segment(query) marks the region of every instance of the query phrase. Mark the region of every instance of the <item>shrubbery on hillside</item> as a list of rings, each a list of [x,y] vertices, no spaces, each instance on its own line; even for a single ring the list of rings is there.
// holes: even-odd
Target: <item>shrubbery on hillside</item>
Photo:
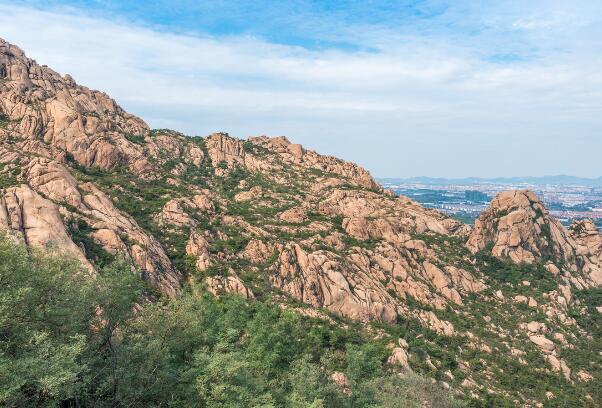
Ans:
[[[292,407],[420,407],[424,402],[437,407],[461,406],[450,395],[431,382],[414,375],[402,378],[388,372],[385,362],[388,352],[382,344],[371,340],[353,328],[345,329],[280,309],[277,305],[247,301],[237,297],[185,296],[176,300],[139,304],[145,290],[126,265],[114,264],[103,268],[95,278],[65,257],[29,253],[8,239],[1,238],[0,246],[0,403],[9,406],[109,406]],[[335,369],[347,375],[352,392],[345,391],[331,381],[330,375]]]

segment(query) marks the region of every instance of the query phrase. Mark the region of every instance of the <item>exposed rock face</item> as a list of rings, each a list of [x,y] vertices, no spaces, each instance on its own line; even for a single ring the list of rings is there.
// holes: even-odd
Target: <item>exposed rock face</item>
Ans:
[[[57,206],[49,200],[42,197],[26,185],[6,189],[0,197],[0,228],[10,231],[26,244],[30,246],[61,250],[78,259],[91,270],[92,267],[85,257],[81,249],[74,244],[67,233]]]
[[[243,141],[229,137],[226,133],[216,133],[207,138],[207,148],[211,159],[214,165],[224,162],[230,167],[234,166],[234,164],[245,164],[246,153],[244,149]]]
[[[226,277],[217,276],[219,277],[207,277],[206,282],[209,290],[213,295],[218,296],[225,293],[237,294],[249,299],[255,298],[253,292],[245,286],[241,280],[234,274]]]
[[[547,257],[555,262],[546,264],[546,269],[555,275],[560,274],[560,265],[566,273],[581,272],[585,274],[587,285],[601,285],[602,269],[600,258],[602,243],[602,237],[593,223],[586,220],[574,223],[568,231],[555,218],[551,217],[537,196],[530,190],[500,192],[492,202],[490,207],[477,219],[466,245],[469,250],[474,253],[491,246],[491,253],[498,257],[508,257],[516,263],[532,263],[537,260]]]
[[[255,186],[248,191],[244,191],[239,193],[235,195],[234,200],[237,202],[243,202],[250,201],[257,198],[261,196],[262,192],[262,191],[261,187],[257,186]]]
[[[0,85],[0,108],[11,120],[11,129],[30,140],[40,140],[71,155],[76,161],[85,166],[96,166],[103,169],[112,169],[119,165],[143,160],[142,149],[119,135],[123,134],[146,135],[149,127],[140,119],[123,111],[115,102],[105,94],[76,84],[69,75],[63,77],[49,68],[41,66],[27,58],[19,48],[0,39],[0,65],[5,73],[5,80]],[[48,157],[52,157],[52,149],[47,150]]]
[[[391,355],[389,357],[387,361],[390,364],[395,365],[407,371],[412,371],[409,364],[409,355],[407,351],[408,347],[407,342],[403,339],[399,339],[398,346],[393,347],[391,351]]]
[[[574,248],[561,224],[550,216],[538,197],[532,191],[524,190],[522,191],[511,191],[499,193],[494,199],[488,209],[476,220],[474,228],[467,243],[468,247],[473,253],[483,249],[492,244],[492,255],[502,257],[509,257],[516,263],[522,262],[531,263],[544,256],[548,256],[568,262],[574,262]]]
[[[113,236],[119,244],[112,244],[111,247],[128,247],[128,252],[120,255],[133,261],[134,265],[138,268],[151,284],[155,285],[165,293],[172,296],[179,292],[180,273],[174,269],[162,246],[153,236],[142,230],[134,220],[117,209],[109,198],[92,183],[78,185],[83,193],[81,212],[90,218],[90,226],[96,230],[108,229],[114,232]],[[124,243],[120,236],[126,236],[129,246]]]
[[[306,150],[300,145],[290,143],[286,137],[271,138],[263,136],[248,139],[251,143],[268,149],[273,152],[277,153],[280,159],[287,164],[297,164],[303,167],[318,170],[327,173],[333,173],[350,179],[365,187],[383,191],[382,188],[375,182],[367,171],[358,165],[351,163],[329,156],[324,156],[310,150]]]
[[[569,230],[570,237],[576,242],[576,249],[577,263],[591,278],[597,285],[602,285],[602,236],[594,224],[589,220],[575,221],[570,227]]]
[[[163,249],[154,237],[142,230],[132,218],[118,210],[110,199],[92,183],[79,183],[64,165],[72,160],[84,166],[110,170],[122,165],[128,167],[135,174],[149,176],[150,165],[141,146],[129,140],[127,134],[142,138],[148,133],[148,127],[142,120],[125,112],[106,94],[77,85],[70,76],[62,77],[51,69],[39,65],[27,58],[19,48],[0,40],[0,65],[5,75],[0,84],[0,112],[9,117],[9,124],[0,130],[0,163],[7,169],[18,170],[18,178],[29,185],[8,189],[3,194],[6,219],[1,225],[6,229],[16,230],[28,245],[41,246],[54,245],[59,249],[72,254],[91,269],[92,265],[86,260],[82,251],[70,238],[65,223],[71,218],[84,219],[93,230],[90,236],[108,252],[131,261],[150,282],[169,295],[175,295],[179,290],[179,273],[175,271]]]
[[[545,353],[550,353],[554,351],[555,350],[555,346],[553,342],[545,337],[540,335],[532,335],[528,338]]]
[[[267,244],[260,240],[256,239],[250,240],[242,254],[243,258],[251,262],[256,264],[260,264],[265,262],[274,254],[274,249],[269,247]]]
[[[295,244],[281,253],[279,259],[277,273],[272,277],[274,285],[281,288],[296,298],[313,306],[328,308],[348,317],[364,320],[375,318],[381,321],[391,322],[395,321],[396,313],[389,296],[383,289],[378,293],[354,293],[344,271],[340,270],[341,264],[328,253],[317,253],[307,254],[299,245]]]
[[[351,319],[404,325],[407,333],[426,346],[419,350],[388,336],[390,369],[401,371],[418,364],[460,389],[463,383],[475,399],[491,386],[492,394],[513,395],[515,405],[537,406],[533,399],[524,398],[491,375],[508,367],[508,359],[515,360],[533,376],[546,368],[531,368],[525,358],[536,348],[549,363],[548,374],[555,373],[561,381],[600,381],[594,362],[598,355],[596,329],[587,327],[577,316],[602,313],[602,305],[593,305],[581,289],[602,284],[602,238],[591,221],[575,222],[567,231],[552,218],[533,192],[523,191],[500,193],[472,228],[441,213],[382,189],[362,167],[308,150],[282,137],[252,137],[245,141],[221,133],[192,138],[171,130],[149,130],[143,121],[125,112],[105,94],[88,89],[26,58],[18,48],[0,41],[0,226],[30,246],[53,247],[82,261],[91,271],[98,265],[89,252],[100,248],[116,258],[123,258],[148,281],[168,296],[178,295],[184,277],[195,295],[206,289],[217,297],[230,292],[251,299],[275,301],[284,309],[344,326],[350,322],[332,318],[330,313]],[[491,248],[493,255],[522,263],[545,261],[546,279],[538,279],[542,269],[521,265],[529,276],[509,284],[485,273],[489,264],[474,253]],[[562,350],[579,347],[585,341],[585,349],[594,351],[590,368],[571,377],[571,356]],[[376,338],[393,335],[376,324],[365,326],[365,333]],[[451,372],[442,357],[456,359],[463,376]],[[331,378],[349,393],[348,379],[340,372]],[[456,341],[465,335],[470,342]]]
[[[180,200],[176,199],[173,199],[168,202],[164,206],[161,213],[157,214],[155,218],[157,222],[161,225],[168,225],[176,227],[190,227],[196,224],[195,220],[189,215],[185,211]]]
[[[206,271],[210,264],[209,244],[204,236],[195,231],[191,232],[191,233],[186,246],[186,254],[192,256],[196,257],[196,269],[201,272]]]
[[[350,383],[347,377],[344,373],[336,371],[331,374],[331,378],[335,384],[336,384],[346,393],[350,393],[351,389],[350,388]]]

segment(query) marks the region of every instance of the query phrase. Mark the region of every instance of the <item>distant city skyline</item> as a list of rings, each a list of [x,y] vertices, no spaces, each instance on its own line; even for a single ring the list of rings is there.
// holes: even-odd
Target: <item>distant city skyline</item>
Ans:
[[[578,177],[570,175],[547,175],[545,176],[500,177],[493,177],[489,178],[479,177],[446,178],[442,177],[414,176],[415,177],[379,177],[378,180],[386,182],[391,182],[400,181],[405,183],[412,182],[437,185],[440,184],[455,184],[462,183],[473,184],[484,183],[509,184],[516,185],[522,183],[539,185],[543,184],[560,185],[581,185],[602,187],[602,177],[586,178],[588,177]]]
[[[315,0],[267,1],[84,1],[0,1],[0,37],[23,48],[31,58],[73,76],[78,83],[106,92],[128,111],[139,116],[155,128],[171,128],[192,135],[206,135],[220,130],[242,138],[252,135],[284,136],[313,150],[359,163],[377,177],[514,177],[564,174],[592,178],[602,177],[602,41],[602,3],[589,1],[504,1],[500,2],[432,0],[394,2],[385,0],[328,2]]]

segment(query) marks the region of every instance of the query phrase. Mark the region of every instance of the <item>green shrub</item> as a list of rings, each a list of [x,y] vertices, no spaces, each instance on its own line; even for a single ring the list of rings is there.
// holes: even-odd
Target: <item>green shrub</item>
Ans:
[[[142,145],[145,143],[145,136],[143,135],[129,133],[125,133],[124,136],[127,140],[135,144]]]
[[[5,114],[0,112],[0,128],[5,128],[10,122],[10,118]]]
[[[345,328],[324,321],[306,317],[281,309],[278,304],[251,302],[236,296],[222,296],[219,300],[206,294],[199,297],[184,294],[181,298],[147,303],[140,301],[143,290],[125,265],[115,265],[101,270],[94,280],[75,263],[67,259],[26,253],[25,249],[5,239],[0,239],[0,366],[0,403],[9,406],[127,406],[132,407],[165,406],[240,407],[253,406],[296,407],[381,407],[420,406],[425,401],[432,401],[433,406],[457,406],[448,393],[415,377],[404,380],[389,376],[384,365],[388,352],[381,342],[375,342],[363,333],[360,324],[350,324]],[[353,384],[353,393],[346,394],[330,380],[330,373],[335,369],[347,372]]]
[[[110,254],[99,244],[94,241],[90,236],[90,233],[94,231],[83,219],[72,219],[67,225],[68,232],[73,242],[77,244],[84,249],[86,257],[96,265],[101,267],[109,265],[110,263],[114,261],[114,257]]]

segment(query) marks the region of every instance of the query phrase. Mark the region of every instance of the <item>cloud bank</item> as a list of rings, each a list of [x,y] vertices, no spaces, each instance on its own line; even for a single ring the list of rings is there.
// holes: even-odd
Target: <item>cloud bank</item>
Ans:
[[[17,6],[0,3],[0,37],[21,46],[33,59],[62,73],[70,73],[79,83],[108,92],[125,108],[146,120],[154,128],[170,127],[194,136],[223,130],[240,137],[259,134],[284,135],[311,148],[361,163],[378,176],[511,176],[567,173],[582,176],[602,175],[602,45],[601,6],[575,3],[569,8],[559,3],[534,1],[528,6],[506,1],[495,7],[475,1],[456,7],[430,7],[437,12],[405,18],[403,27],[394,22],[350,21],[332,14],[305,15],[300,31],[311,33],[311,43],[277,42],[277,33],[262,36],[246,33],[217,34],[201,30],[184,31],[146,21],[132,22],[131,17],[85,14],[81,8]],[[312,47],[319,38],[338,46]]]

